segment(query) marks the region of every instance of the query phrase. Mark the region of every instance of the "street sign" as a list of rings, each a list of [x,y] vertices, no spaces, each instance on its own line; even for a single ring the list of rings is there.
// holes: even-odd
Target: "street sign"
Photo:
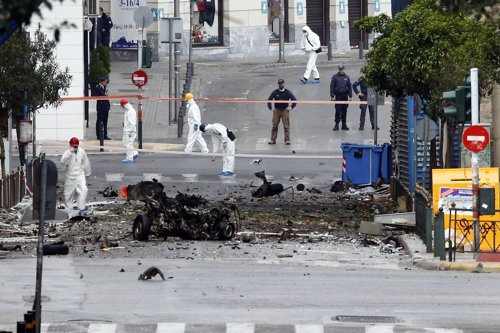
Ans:
[[[138,87],[141,87],[147,84],[148,79],[147,74],[145,71],[141,70],[137,70],[133,72],[131,77],[132,83]]]
[[[476,153],[481,151],[485,149],[489,144],[490,138],[488,131],[482,126],[476,125],[472,125],[465,130],[462,137],[463,142],[465,147],[469,150]]]
[[[153,23],[154,19],[153,14],[150,8],[145,6],[140,6],[134,11],[133,18],[138,27],[144,29],[148,27]]]

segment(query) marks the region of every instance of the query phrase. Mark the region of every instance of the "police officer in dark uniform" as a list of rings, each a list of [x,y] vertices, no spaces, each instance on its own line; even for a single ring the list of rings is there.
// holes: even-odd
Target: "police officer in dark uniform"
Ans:
[[[110,107],[110,103],[109,100],[97,100],[96,111],[97,109],[96,130],[96,135],[98,140],[100,140],[100,135],[101,121],[104,128],[104,140],[110,140],[107,133],[107,126]],[[107,96],[107,85],[109,81],[107,77],[99,77],[99,84],[95,87],[94,92],[94,96]]]
[[[352,88],[349,76],[345,74],[345,67],[342,65],[338,65],[339,72],[333,75],[331,80],[330,89],[330,95],[332,101],[350,101],[352,98]],[[342,130],[349,130],[346,124],[346,116],[347,112],[348,104],[335,104],[335,127],[332,129],[335,131],[339,130],[339,122],[342,121]]]
[[[105,46],[109,48],[110,40],[110,31],[113,26],[113,23],[109,15],[107,15],[104,11],[102,7],[99,8],[100,12],[100,16],[97,20],[97,46],[101,45]]]

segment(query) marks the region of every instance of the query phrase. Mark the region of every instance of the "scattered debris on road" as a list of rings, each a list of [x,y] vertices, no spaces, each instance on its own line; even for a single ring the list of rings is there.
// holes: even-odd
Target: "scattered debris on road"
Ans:
[[[257,198],[261,198],[268,197],[276,195],[280,196],[281,193],[288,189],[292,189],[292,196],[293,194],[293,188],[294,187],[290,186],[286,188],[281,184],[277,183],[273,184],[273,183],[266,180],[265,171],[262,171],[255,173],[255,176],[262,180],[263,184],[256,190],[252,193],[252,197]]]
[[[139,275],[138,280],[147,280],[151,279],[157,275],[158,275],[163,279],[161,280],[165,280],[165,276],[164,275],[160,269],[154,266],[147,268],[142,274]]]

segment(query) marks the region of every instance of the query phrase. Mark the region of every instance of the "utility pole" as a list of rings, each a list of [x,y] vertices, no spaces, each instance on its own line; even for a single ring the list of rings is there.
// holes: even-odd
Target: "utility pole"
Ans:
[[[472,151],[471,161],[472,175],[472,186],[473,194],[472,198],[474,241],[474,256],[476,259],[479,252],[480,235],[479,214],[479,156],[477,152]],[[473,67],[470,71],[471,83],[471,125],[477,125],[479,122],[479,88],[478,69]]]
[[[285,63],[284,48],[284,33],[285,29],[284,24],[284,12],[285,14],[284,0],[280,0],[280,6],[279,23],[279,27],[280,31],[279,36],[279,58],[278,63]]]
[[[180,73],[179,75],[180,69],[179,61],[180,51],[180,43],[174,43],[174,70],[175,74],[174,79],[174,86],[175,84],[174,94],[175,98],[179,98],[180,82]],[[180,7],[179,0],[174,0],[174,17],[180,17]],[[176,99],[175,104],[175,117],[174,122],[177,121],[179,107],[179,103]],[[193,5],[192,1],[190,1],[190,9]],[[189,36],[190,41],[192,36]],[[191,10],[191,17],[192,15],[192,9]]]

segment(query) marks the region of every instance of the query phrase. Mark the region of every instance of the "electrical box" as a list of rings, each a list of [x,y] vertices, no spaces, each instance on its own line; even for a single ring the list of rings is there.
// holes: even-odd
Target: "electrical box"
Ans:
[[[479,211],[480,215],[495,215],[495,189],[493,188],[485,188],[485,187],[479,189]]]
[[[163,17],[160,22],[159,39],[161,43],[167,43],[171,42],[176,43],[181,43],[183,35],[183,25],[181,17]],[[172,26],[172,32],[170,32],[170,26]]]
[[[24,119],[20,120],[19,125],[20,128],[18,129],[20,133],[19,136],[19,142],[22,143],[28,143],[32,142],[32,121],[28,119]]]

